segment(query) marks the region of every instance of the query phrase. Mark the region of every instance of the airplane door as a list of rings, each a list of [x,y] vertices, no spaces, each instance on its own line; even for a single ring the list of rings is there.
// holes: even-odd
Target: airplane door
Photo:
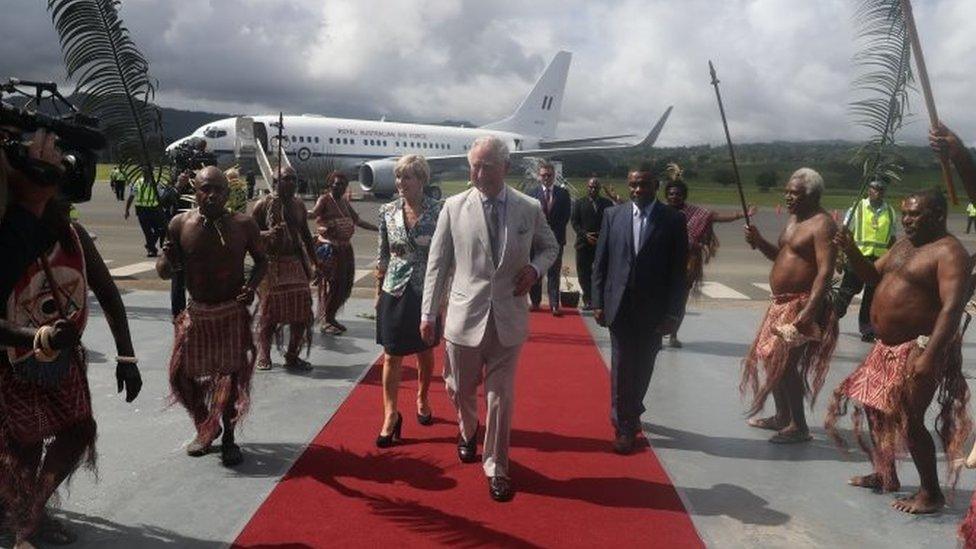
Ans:
[[[268,152],[268,137],[267,128],[264,123],[258,122],[254,122],[254,133],[255,137],[261,144],[264,150]]]

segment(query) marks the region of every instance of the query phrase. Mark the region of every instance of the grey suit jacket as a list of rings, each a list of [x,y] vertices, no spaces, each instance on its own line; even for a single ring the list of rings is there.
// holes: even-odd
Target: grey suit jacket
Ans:
[[[495,267],[491,258],[490,238],[479,191],[473,188],[447,199],[443,205],[429,251],[421,314],[433,316],[437,314],[450,284],[444,331],[445,339],[456,344],[472,347],[478,346],[484,339],[489,313],[492,313],[499,340],[505,347],[523,343],[528,333],[528,301],[526,296],[513,296],[515,277],[524,266],[532,265],[538,273],[545,273],[554,261],[560,249],[538,202],[508,186],[505,219],[506,239],[499,265]]]

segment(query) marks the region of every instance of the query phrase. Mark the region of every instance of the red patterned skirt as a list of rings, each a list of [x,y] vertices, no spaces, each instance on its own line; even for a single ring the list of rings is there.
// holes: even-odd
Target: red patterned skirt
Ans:
[[[193,302],[176,318],[176,334],[169,369],[172,402],[178,402],[188,409],[197,423],[196,427],[201,438],[211,439],[216,436],[224,409],[231,398],[235,398],[234,423],[245,415],[250,405],[250,391],[254,368],[255,356],[250,313],[244,305],[233,300],[219,304],[205,304]]]
[[[355,281],[355,258],[352,246],[348,243],[338,243],[333,245],[333,255],[330,261],[331,265],[328,271],[320,273],[320,280],[318,286],[318,301],[317,320],[324,324],[328,317],[335,314],[350,297]]]
[[[313,323],[312,300],[309,278],[306,274],[301,258],[292,256],[274,258],[270,261],[268,273],[261,282],[257,292],[259,298],[257,328],[258,334],[274,331],[277,345],[281,349],[282,340],[281,327],[285,325],[298,324],[304,326],[302,343],[307,349],[311,343],[311,331]],[[258,336],[258,354],[264,356],[268,351],[269,342]]]
[[[789,365],[791,352],[796,349],[775,334],[774,327],[794,323],[809,299],[809,294],[785,294],[774,296],[747,356],[743,361],[743,372],[739,391],[749,391],[754,395],[748,414],[753,415],[758,413],[773,390],[781,381]],[[798,368],[804,381],[805,396],[813,403],[825,380],[838,335],[838,324],[836,315],[830,305],[826,303],[818,324],[822,334],[819,340],[804,343],[797,365],[792,366]]]
[[[846,443],[836,430],[836,422],[844,415],[851,400],[856,402],[853,417],[855,438],[861,448],[871,456],[877,473],[887,475],[898,453],[905,449],[910,408],[907,400],[913,383],[913,361],[923,352],[914,339],[900,344],[891,346],[878,341],[859,367],[846,378],[834,392],[825,423],[828,433],[839,446],[845,447]],[[947,350],[945,363],[939,375],[937,397],[940,407],[936,422],[936,430],[942,441],[948,468],[948,485],[954,486],[958,476],[958,468],[954,464],[962,455],[962,447],[971,432],[971,421],[968,414],[969,390],[961,371],[961,339],[957,337]],[[868,416],[873,437],[873,445],[869,445],[863,434],[863,416]]]
[[[6,360],[0,361],[0,407],[7,433],[17,442],[23,445],[35,444],[53,436],[81,421],[92,419],[91,399],[86,374],[87,367],[82,353],[78,352],[72,359],[68,372],[60,383],[53,387],[42,386],[16,377]]]
[[[258,290],[259,300],[259,312],[262,322],[273,324],[307,323],[312,316],[310,282],[304,268],[302,259],[294,256],[274,258],[269,265],[269,269]]]

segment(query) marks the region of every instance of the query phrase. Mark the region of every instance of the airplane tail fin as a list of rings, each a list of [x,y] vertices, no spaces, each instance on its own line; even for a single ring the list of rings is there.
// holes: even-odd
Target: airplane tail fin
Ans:
[[[502,120],[481,127],[485,129],[504,131],[542,137],[554,137],[559,118],[563,96],[572,54],[565,51],[559,51],[550,63],[531,91],[512,115]]]

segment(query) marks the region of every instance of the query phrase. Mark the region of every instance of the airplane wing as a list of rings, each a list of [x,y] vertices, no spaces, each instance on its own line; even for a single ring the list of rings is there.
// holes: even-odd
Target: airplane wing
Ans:
[[[616,151],[623,151],[639,149],[649,149],[653,146],[664,127],[674,107],[669,106],[648,134],[639,143],[623,144],[609,144],[577,147],[561,146],[526,150],[510,151],[510,158],[517,159],[526,157],[541,158],[578,153],[594,153]],[[442,166],[446,167],[459,161],[466,161],[466,154],[458,154],[454,155],[432,156],[425,158],[434,171]]]
[[[567,139],[555,140],[543,140],[539,143],[542,148],[551,148],[589,143],[604,141],[615,139],[627,138],[634,137],[634,134],[620,134],[618,135],[614,135],[591,137]]]

